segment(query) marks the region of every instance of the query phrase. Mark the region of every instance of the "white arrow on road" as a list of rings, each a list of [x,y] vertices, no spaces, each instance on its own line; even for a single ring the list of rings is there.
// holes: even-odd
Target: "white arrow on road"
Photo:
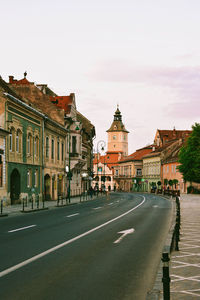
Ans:
[[[133,228],[129,229],[123,231],[117,232],[122,234],[122,236],[114,242],[112,243],[120,243],[123,238],[127,235],[133,233],[135,231]]]

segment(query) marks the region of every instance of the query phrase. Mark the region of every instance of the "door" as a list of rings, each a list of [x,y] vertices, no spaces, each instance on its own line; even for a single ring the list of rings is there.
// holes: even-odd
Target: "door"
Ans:
[[[20,191],[20,175],[17,169],[14,169],[11,174],[10,183],[10,192],[11,204],[14,204],[19,203]]]
[[[50,194],[50,177],[47,173],[44,178],[44,186],[45,200],[51,200],[50,197],[51,199]]]

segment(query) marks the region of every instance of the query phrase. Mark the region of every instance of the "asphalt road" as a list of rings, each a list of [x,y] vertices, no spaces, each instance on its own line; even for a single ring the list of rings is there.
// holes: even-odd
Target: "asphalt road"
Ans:
[[[169,228],[172,213],[171,202],[160,196],[143,194],[112,193],[107,200],[98,199],[71,206],[45,211],[12,217],[0,220],[0,300],[11,300],[61,300],[65,299],[74,300],[110,300],[125,299],[141,300],[145,299],[147,291],[151,289],[153,285],[163,246]]]

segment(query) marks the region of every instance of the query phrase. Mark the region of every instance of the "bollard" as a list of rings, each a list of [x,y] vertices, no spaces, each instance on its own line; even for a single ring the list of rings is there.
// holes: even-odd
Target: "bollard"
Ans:
[[[57,206],[59,206],[59,196],[57,199]]]
[[[37,209],[39,209],[39,195],[37,195]]]
[[[44,194],[42,198],[43,205],[43,209],[44,209],[44,205],[45,207],[44,202]]]
[[[33,196],[31,196],[31,205],[33,211]]]
[[[175,250],[178,251],[179,251],[179,248],[178,243],[180,239],[179,238],[179,225],[180,224],[176,223],[175,228]]]
[[[61,195],[61,204],[63,207],[63,197]]]
[[[162,280],[163,284],[163,299],[166,300],[170,300],[170,285],[169,268],[169,260],[170,262],[169,256],[167,252],[163,252],[165,253],[162,253],[163,270],[163,276]]]
[[[1,200],[1,214],[3,214],[3,200]]]
[[[24,213],[24,204],[25,206],[24,202],[24,198],[23,197],[22,204],[22,210]]]

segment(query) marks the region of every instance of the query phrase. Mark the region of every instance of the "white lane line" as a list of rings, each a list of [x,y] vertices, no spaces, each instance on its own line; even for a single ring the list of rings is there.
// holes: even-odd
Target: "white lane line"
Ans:
[[[71,215],[65,216],[68,218],[73,217],[79,215],[79,213],[76,213]]]
[[[16,229],[8,231],[10,233],[23,230],[37,226],[38,225],[32,225],[28,226]]]
[[[103,207],[95,207],[97,208],[92,208],[96,210],[101,208]]]
[[[109,203],[108,205],[113,205],[113,203]]]
[[[20,268],[49,254],[81,238],[90,234],[95,231],[99,230],[100,228],[104,227],[109,224],[127,215],[138,208],[139,207],[145,202],[145,198],[143,195],[143,201],[139,204],[133,208],[122,214],[100,225],[90,230],[71,239],[60,244],[45,251],[26,260],[5,270],[0,272],[0,277],[2,277]]]

